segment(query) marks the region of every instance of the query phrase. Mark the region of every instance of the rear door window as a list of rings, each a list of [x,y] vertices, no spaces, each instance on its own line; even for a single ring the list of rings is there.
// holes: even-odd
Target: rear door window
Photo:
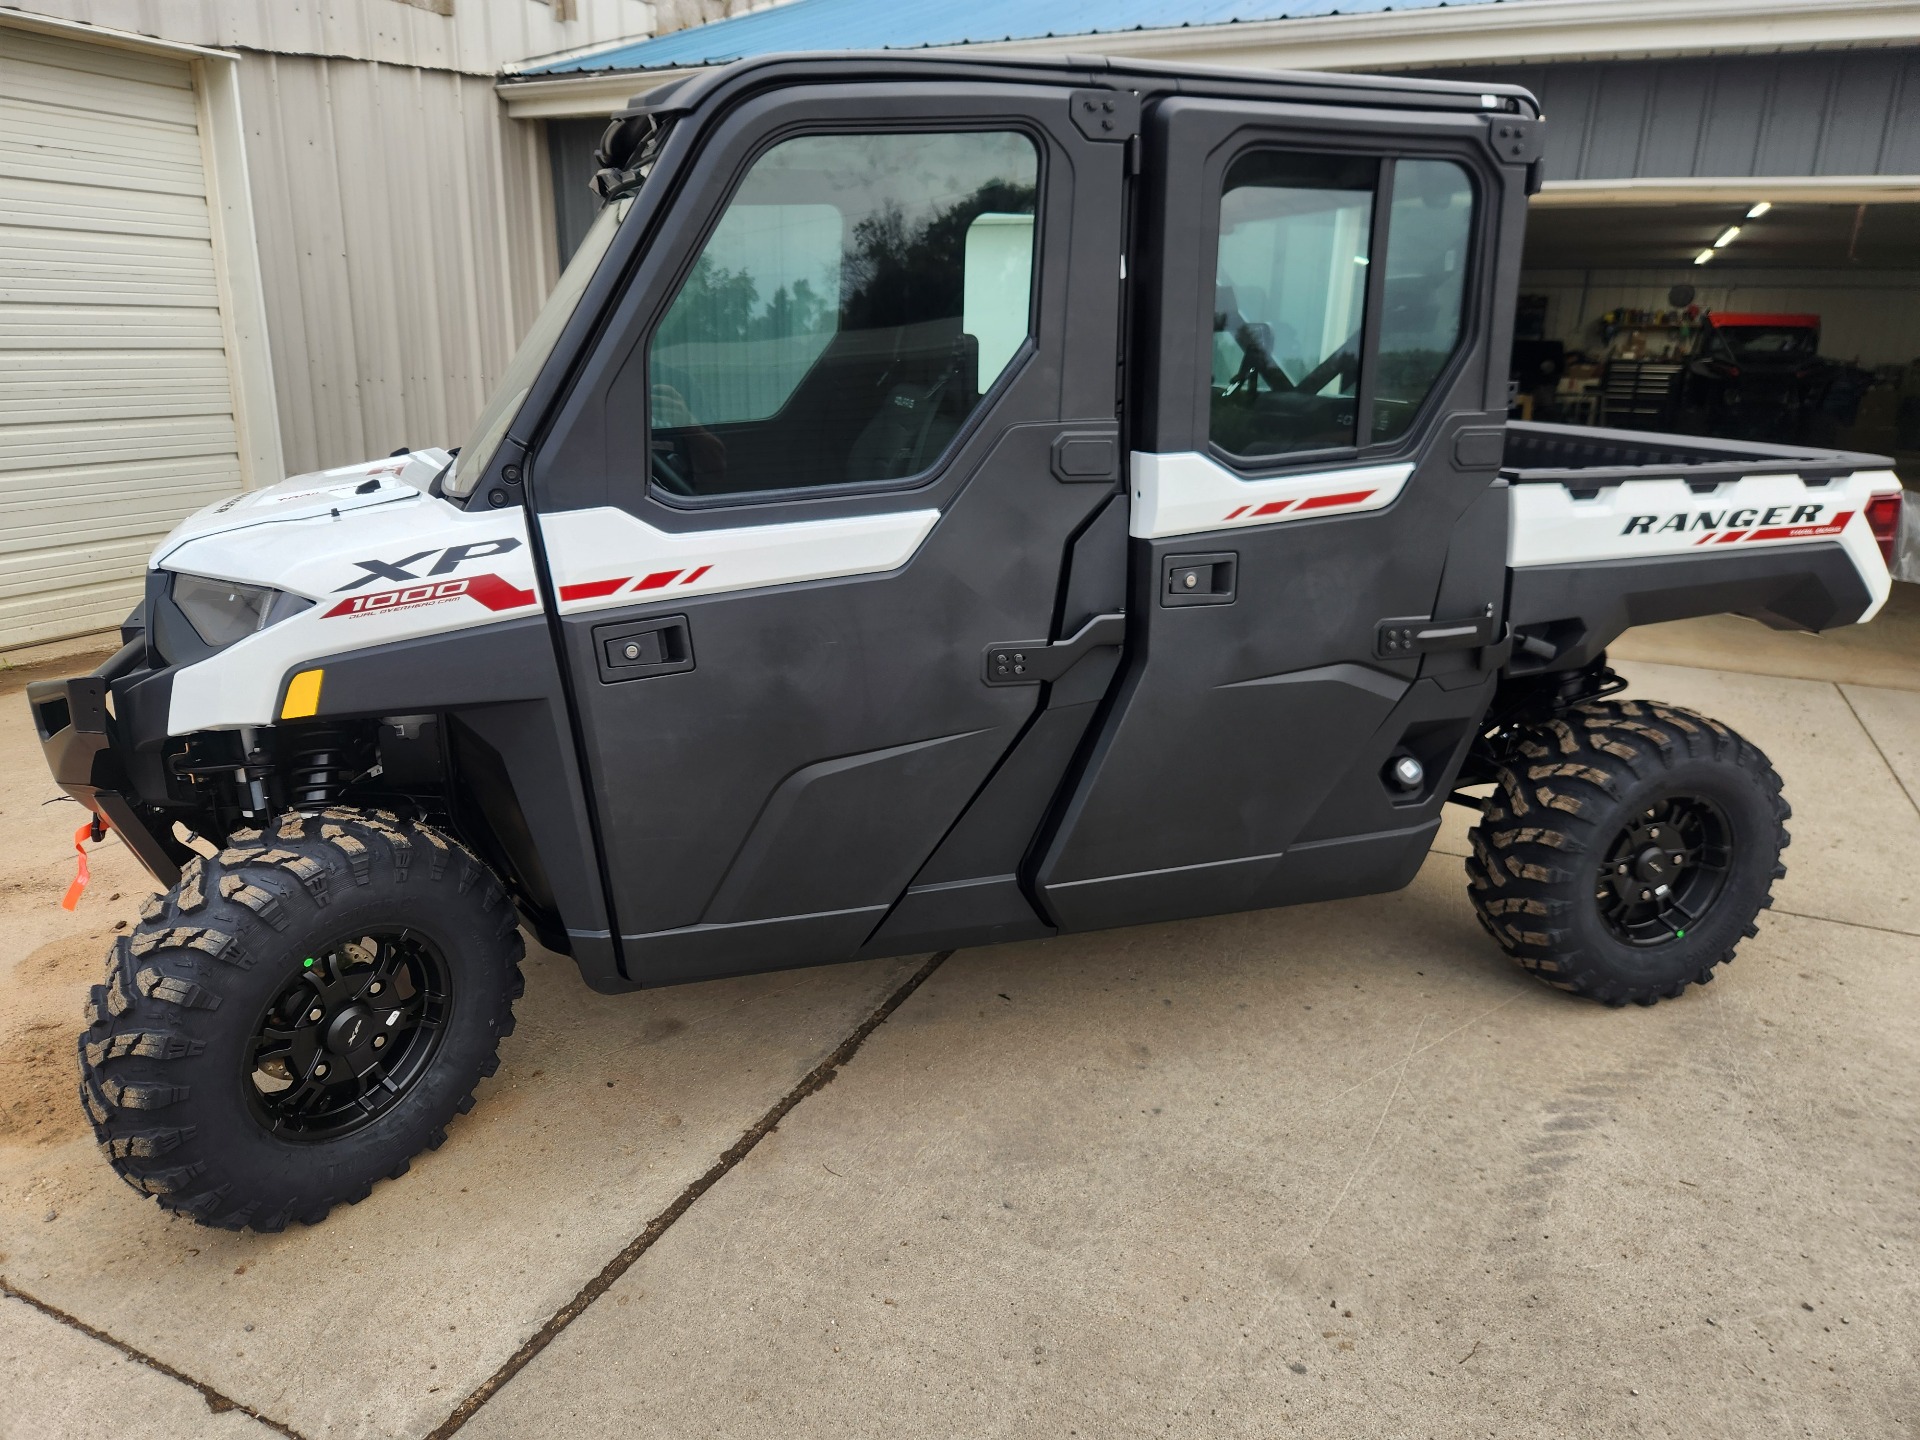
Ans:
[[[1221,202],[1210,395],[1210,435],[1215,444],[1237,456],[1260,457],[1354,445],[1363,320],[1379,163],[1376,159],[1266,151],[1243,154],[1228,168]]]
[[[1396,440],[1406,432],[1461,339],[1466,274],[1473,219],[1473,188],[1465,169],[1452,161],[1400,160],[1393,165],[1392,195],[1371,433],[1374,444]]]
[[[1351,156],[1259,149],[1238,156],[1226,170],[1220,206],[1208,385],[1209,439],[1232,457],[1251,460],[1389,444],[1404,436],[1461,342],[1474,208],[1473,185],[1465,169],[1452,161]]]

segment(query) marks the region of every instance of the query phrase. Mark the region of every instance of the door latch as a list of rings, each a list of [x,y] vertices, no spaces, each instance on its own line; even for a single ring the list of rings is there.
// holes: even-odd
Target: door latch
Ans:
[[[1169,556],[1162,563],[1161,605],[1168,607],[1232,604],[1236,597],[1237,551]]]
[[[592,631],[600,678],[604,684],[690,670],[695,668],[687,617],[675,615],[635,622],[595,626]]]
[[[1376,632],[1375,657],[1381,659],[1405,659],[1425,654],[1486,648],[1499,640],[1499,627],[1494,618],[1493,606],[1490,601],[1480,614],[1456,620],[1437,621],[1429,616],[1399,617],[1379,621]]]
[[[1056,681],[1095,649],[1123,644],[1125,634],[1125,614],[1112,613],[1093,616],[1072,636],[1056,642],[1011,642],[989,646],[985,654],[985,684],[996,686],[1031,684]]]

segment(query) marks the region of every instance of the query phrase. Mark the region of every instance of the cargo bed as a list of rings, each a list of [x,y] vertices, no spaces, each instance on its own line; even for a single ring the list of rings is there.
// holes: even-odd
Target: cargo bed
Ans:
[[[1816,483],[1863,471],[1892,470],[1890,458],[1871,454],[1629,430],[1585,427],[1509,420],[1501,475],[1513,483],[1559,483],[1577,491],[1593,491],[1629,480],[1675,479],[1716,483],[1745,476],[1793,473]]]

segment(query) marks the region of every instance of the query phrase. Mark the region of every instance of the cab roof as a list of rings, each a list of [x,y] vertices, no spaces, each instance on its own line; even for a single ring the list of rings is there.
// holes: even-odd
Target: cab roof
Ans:
[[[807,53],[764,55],[696,71],[634,97],[620,116],[683,114],[724,96],[784,83],[911,82],[943,79],[1051,84],[1130,91],[1145,100],[1180,95],[1453,112],[1508,113],[1537,119],[1540,107],[1531,92],[1520,86],[1399,76],[1276,70],[1245,70],[1072,55],[1031,59],[993,55],[961,55],[932,50],[911,56],[890,52]]]

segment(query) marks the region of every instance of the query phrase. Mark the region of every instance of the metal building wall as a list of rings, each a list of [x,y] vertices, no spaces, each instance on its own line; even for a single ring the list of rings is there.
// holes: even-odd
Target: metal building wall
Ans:
[[[506,119],[490,78],[351,60],[247,53],[240,66],[249,166],[285,457],[289,473],[341,465],[406,446],[458,445],[547,290],[555,267],[545,148],[538,126]]]
[[[1438,78],[1491,80],[1525,85],[1540,97],[1549,126],[1546,177],[1549,181],[1676,177],[1920,175],[1920,49],[1890,49],[1441,69],[1427,72]]]
[[[607,120],[598,117],[587,119],[562,119],[545,121],[551,169],[555,224],[560,261],[563,265],[572,255],[597,214],[600,205],[588,185],[597,171],[594,158],[597,145],[608,124]]]
[[[532,57],[655,33],[655,10],[649,0],[13,0],[26,11],[193,44],[444,69],[493,77],[506,65]],[[691,8],[698,15],[717,0],[692,0]],[[673,0],[676,15],[689,8],[689,0]]]

